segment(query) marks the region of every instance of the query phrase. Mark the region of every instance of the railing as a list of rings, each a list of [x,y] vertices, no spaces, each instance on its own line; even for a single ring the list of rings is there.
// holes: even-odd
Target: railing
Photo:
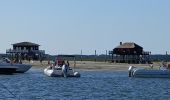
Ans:
[[[7,48],[6,53],[28,53],[28,50],[16,50],[12,49],[8,49]]]
[[[7,48],[6,53],[30,53],[28,52],[38,53],[45,54],[45,50],[29,50],[31,51],[27,50],[18,50],[12,49],[8,49]]]
[[[142,54],[145,55],[150,55],[151,53],[152,52],[145,51],[144,50]]]
[[[45,54],[45,50],[31,50],[30,52],[38,53]]]

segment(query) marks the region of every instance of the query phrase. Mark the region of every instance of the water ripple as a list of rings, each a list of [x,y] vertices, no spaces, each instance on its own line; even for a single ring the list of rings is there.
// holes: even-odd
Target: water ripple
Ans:
[[[155,100],[166,99],[170,98],[170,89],[169,85],[170,83],[170,79],[166,78],[160,79],[162,78],[131,78],[127,77],[128,73],[123,71],[79,71],[82,75],[82,77],[78,78],[64,78],[48,77],[43,74],[43,70],[37,69],[32,69],[26,73],[22,74],[8,75],[1,75],[0,78],[0,90],[0,99],[15,100],[54,100],[73,100],[71,99],[78,100],[82,99],[85,100],[120,100],[128,100],[126,99],[134,100],[139,99],[137,100],[142,100],[146,99]]]

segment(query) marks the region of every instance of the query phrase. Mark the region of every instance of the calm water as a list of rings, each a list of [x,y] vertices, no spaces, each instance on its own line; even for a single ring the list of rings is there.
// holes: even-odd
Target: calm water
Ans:
[[[39,69],[32,69],[27,72],[28,73],[23,74],[7,75],[0,75],[0,100],[74,100],[128,100],[149,100],[165,100],[170,99],[170,79],[166,78],[131,78],[127,77],[128,73],[123,71],[80,71],[82,77],[78,78],[64,78],[48,77],[43,74],[43,70]]]

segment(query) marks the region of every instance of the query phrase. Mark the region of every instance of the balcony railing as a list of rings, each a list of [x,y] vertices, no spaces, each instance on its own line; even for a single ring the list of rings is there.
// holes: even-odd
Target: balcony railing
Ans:
[[[45,50],[18,50],[12,49],[8,49],[7,48],[6,53],[30,53],[28,52],[38,53],[45,54]]]
[[[38,53],[45,54],[45,50],[30,50],[30,52]]]
[[[28,50],[16,50],[12,49],[8,49],[7,48],[6,53],[28,53]]]

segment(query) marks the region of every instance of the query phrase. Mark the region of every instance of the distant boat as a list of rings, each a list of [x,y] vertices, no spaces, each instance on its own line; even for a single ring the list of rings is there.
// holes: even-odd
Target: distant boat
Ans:
[[[57,67],[53,66],[55,67],[50,66],[44,69],[44,73],[48,76],[53,77],[80,77],[80,73],[72,71],[74,70],[70,68],[69,68],[67,72],[63,71],[62,68],[63,67]]]
[[[0,73],[4,74],[8,74],[9,72],[9,74],[14,73],[23,73],[29,70],[32,66],[27,64],[17,63],[13,63],[7,58],[2,58],[4,59],[0,60]]]
[[[139,68],[132,66],[129,67],[129,77],[138,77],[147,78],[145,77],[152,78],[170,78],[170,69],[169,68],[170,66],[167,66],[161,65],[159,69],[155,69],[149,68],[145,69],[147,68]]]
[[[55,63],[57,64],[53,64],[44,69],[44,74],[48,75],[46,76],[55,77],[80,77],[80,73],[78,72],[76,72],[74,71],[75,67],[75,56],[67,55],[58,55],[56,60]],[[62,63],[65,62],[63,58],[64,56],[64,58],[69,57],[74,57],[74,69],[73,69],[69,66],[69,62],[66,63],[68,64]]]

